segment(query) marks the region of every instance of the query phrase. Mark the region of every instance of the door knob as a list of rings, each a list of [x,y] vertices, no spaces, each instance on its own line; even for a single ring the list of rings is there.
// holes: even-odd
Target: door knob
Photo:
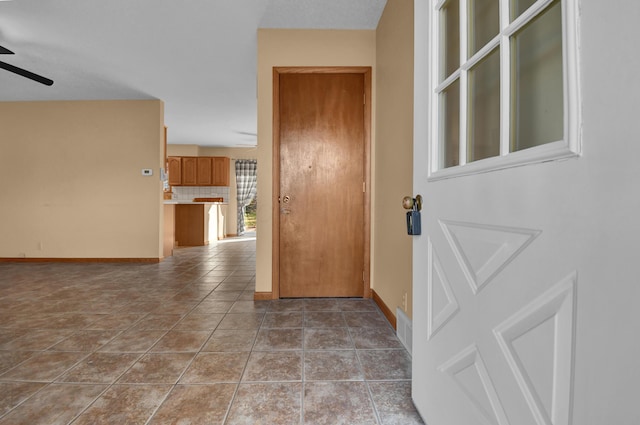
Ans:
[[[422,207],[422,196],[417,194],[416,198],[414,198],[410,196],[405,196],[402,201],[402,205],[404,209],[410,210],[414,210],[421,211]]]
[[[289,203],[290,199],[290,196],[287,195],[283,197],[283,203]]]

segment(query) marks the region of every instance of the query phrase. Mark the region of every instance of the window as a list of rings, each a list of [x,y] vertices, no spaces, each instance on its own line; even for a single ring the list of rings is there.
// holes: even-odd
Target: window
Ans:
[[[431,33],[432,123],[430,178],[442,178],[579,155],[576,41],[576,0],[433,0]]]

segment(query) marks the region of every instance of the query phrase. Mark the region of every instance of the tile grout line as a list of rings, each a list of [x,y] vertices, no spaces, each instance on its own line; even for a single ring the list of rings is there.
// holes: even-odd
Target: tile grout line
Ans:
[[[260,328],[265,319],[266,314],[266,310],[265,310],[257,330],[256,335],[250,349],[248,353],[247,359],[241,373],[237,384],[234,392],[229,403],[222,422],[224,424],[226,424],[228,420],[237,395],[239,391],[241,383],[252,353],[258,338]],[[224,315],[226,316],[228,313]]]
[[[117,337],[125,332],[136,324],[150,313],[144,315],[130,325],[128,329],[122,330],[106,343],[98,347],[94,350],[88,353],[77,362],[50,381],[46,382],[45,385],[33,394],[15,406],[3,415],[0,416],[2,418],[7,415],[18,407],[26,402],[36,395],[52,385],[57,384],[63,385],[67,384],[92,385],[105,385],[104,390],[97,395],[90,403],[68,422],[70,424],[74,421],[92,405],[104,394],[108,391],[112,384],[106,384],[102,383],[98,384],[94,383],[72,383],[56,382],[56,380],[77,366],[86,359]],[[48,352],[49,349],[73,335],[73,333],[68,337],[57,342],[40,352]],[[30,383],[34,381],[26,381]]]
[[[302,322],[302,353],[301,376],[300,406],[300,424],[304,425],[304,415],[305,411],[304,394],[305,396],[307,382],[306,381],[306,358],[305,329],[307,329],[305,325],[306,321],[306,313],[307,313],[304,309],[304,303],[303,301]]]
[[[111,383],[106,384],[106,388],[90,403],[83,409],[70,421],[67,423],[70,425],[86,412],[104,395],[112,388],[116,385],[117,381],[125,374],[158,343],[170,330],[169,329],[153,344],[145,352],[131,353],[132,354],[139,354],[135,361],[112,381]],[[138,320],[130,325],[126,330],[121,332],[119,335],[124,333],[129,330],[130,330],[144,319],[153,313],[149,312],[144,315]],[[108,353],[126,354],[128,352],[103,352]],[[89,355],[99,352],[98,349],[93,352]],[[103,347],[109,344],[107,342]]]
[[[186,313],[170,328],[161,336],[144,352],[140,352],[139,355],[133,363],[114,379],[111,383],[107,384],[105,389],[90,403],[75,416],[69,423],[70,424],[83,414],[87,412],[102,396],[117,384],[118,380],[122,378],[125,374],[133,368],[136,363],[146,355],[150,354],[152,349],[172,330],[192,311],[201,303],[197,303]],[[163,404],[167,399],[187,369],[196,357],[198,353],[196,353],[183,372],[173,385],[169,384],[171,387],[162,400],[147,419],[145,424],[149,423]],[[118,335],[120,335],[132,329],[146,318],[154,314],[152,310],[143,315],[138,320],[134,322],[125,330],[121,331]],[[138,383],[138,385],[163,385],[163,383]],[[179,292],[194,283],[192,282],[180,288]],[[89,354],[90,355],[99,351],[99,348]],[[121,354],[128,352],[113,352]],[[208,295],[215,290],[215,288],[207,294]],[[152,329],[140,329],[143,331]],[[101,346],[103,347],[109,344],[108,343]],[[139,353],[131,353],[135,355]],[[88,356],[82,359],[85,360]]]
[[[153,297],[149,304],[158,303],[160,304],[168,302],[176,301],[175,309],[171,304],[170,309],[175,312],[181,303],[189,304],[190,308],[181,313],[178,320],[155,340],[146,351],[141,353],[130,366],[111,383],[106,385],[105,389],[91,401],[88,406],[75,416],[71,421],[76,421],[78,417],[85,413],[90,406],[94,406],[96,401],[101,398],[108,389],[119,384],[115,384],[124,374],[128,373],[143,356],[151,354],[154,347],[158,347],[163,338],[173,331],[177,331],[181,323],[185,323],[186,318],[215,293],[217,288],[226,283],[230,285],[236,284],[232,278],[235,272],[243,268],[242,264],[246,264],[246,262],[234,262],[234,270],[229,272],[220,282],[215,282],[214,288],[210,290],[195,303],[191,305],[192,300],[189,291],[195,289],[198,282],[207,282],[203,279],[209,273],[219,267],[224,268],[224,263],[225,259],[233,257],[233,254],[226,255],[223,253],[209,249],[207,250],[200,250],[193,255],[185,256],[181,258],[181,263],[184,265],[182,271],[183,279],[185,283],[179,286],[170,282],[170,273],[167,273],[160,279],[167,284],[161,287],[157,297]],[[318,310],[318,312],[338,314],[343,320],[343,324],[339,327],[325,326],[317,329],[338,329],[343,328],[347,331],[346,335],[351,346],[348,350],[354,352],[356,357],[358,366],[362,374],[362,380],[352,381],[348,379],[342,379],[319,381],[317,382],[362,382],[366,384],[366,387],[360,386],[363,384],[357,384],[357,387],[366,388],[368,398],[367,403],[371,405],[373,410],[373,414],[378,424],[382,424],[382,419],[379,411],[373,396],[377,386],[372,386],[375,381],[386,382],[411,382],[410,378],[405,380],[398,379],[380,380],[373,381],[367,379],[365,372],[362,358],[375,360],[375,356],[367,356],[365,353],[383,350],[383,348],[377,348],[376,342],[369,348],[358,349],[356,345],[355,335],[358,334],[361,341],[367,347],[372,344],[365,343],[367,338],[375,336],[377,341],[377,332],[359,334],[356,327],[349,326],[349,324],[365,324],[362,321],[364,317],[351,316],[349,322],[347,322],[348,313],[364,313],[371,310],[362,303],[363,311],[357,310],[361,304],[346,304],[339,300],[337,302],[338,309]],[[224,313],[214,327],[202,330],[211,331],[195,351],[193,356],[184,367],[174,382],[167,385],[168,390],[162,399],[157,400],[157,405],[152,412],[147,412],[146,423],[151,423],[169,399],[174,390],[180,386],[179,381],[183,379],[187,372],[192,366],[197,356],[206,353],[204,349],[212,340],[216,331],[218,331],[222,322],[233,314],[239,313],[243,313],[244,304],[239,302],[250,301],[247,296],[247,286],[238,292],[233,301],[229,300],[221,300],[221,302],[231,302]],[[261,319],[255,331],[256,332],[247,355],[247,359],[242,366],[239,379],[227,382],[216,382],[215,384],[223,383],[226,385],[231,384],[236,385],[231,395],[231,387],[227,387],[225,393],[230,395],[229,401],[224,412],[218,411],[220,415],[217,419],[222,419],[225,423],[229,423],[233,407],[236,402],[241,402],[239,389],[244,377],[248,370],[249,362],[253,353],[257,353],[256,349],[260,341],[259,337],[261,333],[274,329],[296,329],[296,327],[279,327],[280,323],[274,323],[274,327],[265,327],[268,313],[283,313],[287,310],[276,310],[272,309],[273,303],[268,303],[261,312]],[[307,305],[302,304],[298,306],[302,310],[294,310],[301,312],[302,322],[300,330],[302,339],[301,341],[300,372],[300,392],[298,398],[300,409],[299,423],[304,424],[305,394],[305,389],[307,385],[311,385],[314,381],[308,381],[309,376],[305,367],[306,359],[309,353],[317,352],[319,353],[331,351],[342,352],[348,349],[341,346],[346,340],[342,337],[339,347],[331,349],[323,347],[327,344],[321,344],[316,350],[310,349],[311,340],[307,340],[305,337],[307,329],[313,329],[306,326],[305,320],[313,311],[315,307],[320,307],[320,304],[310,303]],[[110,343],[120,335],[134,327],[151,314],[163,314],[158,306],[154,310],[148,311],[134,322],[130,324],[128,328],[114,335],[112,339],[100,347],[102,347]],[[273,340],[273,344],[264,345],[265,340],[261,343],[262,351],[274,353],[281,352],[288,352],[292,350],[281,351],[280,348],[288,345],[282,345],[276,344],[280,339],[279,336],[277,340]],[[249,384],[292,384],[299,381],[291,381],[277,379],[272,381],[257,381],[245,382]],[[152,289],[148,283],[143,282],[145,287],[138,291],[134,292],[136,295],[143,294],[145,289]],[[373,375],[386,377],[399,376],[386,373],[386,369],[381,369],[382,374],[378,373]],[[199,270],[198,264],[207,263],[205,266],[209,271],[203,274]],[[131,305],[137,303],[144,307],[144,302],[137,296],[135,300],[127,304]],[[169,344],[179,350],[182,347],[191,347],[186,339],[187,345],[176,345],[175,343]],[[380,332],[380,341],[384,344],[391,344],[391,340],[386,340]],[[141,386],[151,384],[146,382],[134,383],[130,385],[134,386]],[[232,313],[232,309],[242,304],[243,307],[238,311]],[[196,325],[193,330],[189,327],[183,327],[184,331],[195,330],[200,330]],[[190,384],[194,386],[212,385],[213,384],[204,382],[199,384]],[[271,379],[266,375],[259,373],[254,377],[264,377],[264,379]],[[290,376],[287,368],[286,373],[280,376],[273,376],[274,378]],[[394,350],[395,348],[384,345],[384,350]],[[185,298],[174,300],[181,292]],[[207,257],[202,261],[196,262],[197,257]],[[248,410],[246,418],[252,417],[252,412]],[[173,412],[174,417],[183,411],[180,410]],[[333,335],[331,340],[326,340],[330,345],[334,342]],[[64,374],[77,365],[73,365],[67,370],[61,373]],[[47,388],[52,382],[44,385],[40,390]],[[226,288],[232,291],[235,289],[232,285]],[[101,348],[96,348],[88,355],[90,355]],[[329,332],[325,334],[327,337],[334,334]],[[329,320],[331,315],[327,314],[325,319]],[[206,309],[200,312],[207,315]],[[157,354],[163,354],[165,351],[158,351]],[[328,375],[325,377],[338,376],[343,375]],[[333,413],[340,415],[340,410]],[[244,397],[244,392],[241,400],[246,401]],[[240,253],[240,250],[235,250],[236,254]],[[182,404],[183,400],[181,396],[179,399]],[[207,284],[202,288],[207,290]],[[125,294],[124,290],[118,293]],[[365,328],[369,326],[362,326],[359,328]],[[224,349],[224,347],[219,347],[216,349]],[[286,332],[281,335],[286,337]],[[322,324],[317,321],[316,325]],[[374,308],[373,311],[380,312]],[[69,337],[62,339],[59,343]],[[285,385],[290,388],[292,385]],[[238,279],[242,279],[238,274]],[[322,314],[318,318],[320,321]],[[379,369],[371,370],[375,372]],[[28,399],[34,396],[32,394]],[[281,304],[284,306],[289,304]],[[396,347],[400,349],[404,347]],[[185,409],[184,413],[188,413]],[[292,410],[291,413],[296,412]]]
[[[224,314],[223,318],[219,321],[204,342],[200,346],[182,372],[176,379],[175,383],[171,387],[169,391],[165,395],[161,401],[148,418],[145,424],[149,424],[161,408],[178,385],[180,381],[194,362],[202,350],[211,339],[213,335],[229,312],[237,300],[236,300]],[[170,330],[175,329],[179,323],[183,321],[186,316],[190,314],[208,298],[227,278],[233,274],[233,271],[220,282],[186,313],[181,318]],[[200,280],[210,272],[216,268],[214,268],[200,277],[190,284],[185,286],[185,288]],[[232,403],[230,402],[225,415],[225,420]],[[147,353],[163,338],[161,337],[148,351]],[[238,382],[232,400],[239,386]]]

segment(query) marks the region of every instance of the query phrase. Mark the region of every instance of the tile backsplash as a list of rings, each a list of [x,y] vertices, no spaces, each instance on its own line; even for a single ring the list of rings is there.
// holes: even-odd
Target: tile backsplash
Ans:
[[[222,197],[225,202],[229,202],[229,187],[209,186],[173,186],[172,190],[173,192],[173,199],[190,201],[196,198],[203,198]]]

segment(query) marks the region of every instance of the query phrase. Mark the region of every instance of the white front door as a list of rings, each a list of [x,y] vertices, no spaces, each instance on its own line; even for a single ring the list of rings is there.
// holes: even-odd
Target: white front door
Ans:
[[[640,423],[638,403],[640,375],[640,283],[638,264],[640,237],[640,120],[637,116],[640,86],[637,74],[640,64],[636,51],[640,36],[637,21],[640,17],[640,3],[628,0],[611,3],[592,0],[561,2],[567,20],[567,4],[580,7],[580,61],[565,52],[565,67],[577,66],[569,81],[581,94],[573,100],[573,122],[565,122],[565,136],[582,143],[577,155],[563,158],[534,158],[536,150],[524,152],[526,164],[513,154],[438,171],[429,142],[435,142],[441,133],[434,131],[434,86],[430,64],[435,43],[430,33],[435,11],[447,1],[415,0],[416,55],[415,60],[414,192],[423,196],[422,235],[414,237],[413,399],[427,425],[605,425],[636,425]],[[528,3],[534,8],[550,4],[546,0],[522,2],[513,0],[500,4]],[[473,125],[469,116],[461,115],[461,130]],[[565,99],[577,92],[565,91]],[[508,138],[503,126],[501,136]],[[462,104],[471,98],[462,96]],[[566,134],[577,129],[580,134]]]

